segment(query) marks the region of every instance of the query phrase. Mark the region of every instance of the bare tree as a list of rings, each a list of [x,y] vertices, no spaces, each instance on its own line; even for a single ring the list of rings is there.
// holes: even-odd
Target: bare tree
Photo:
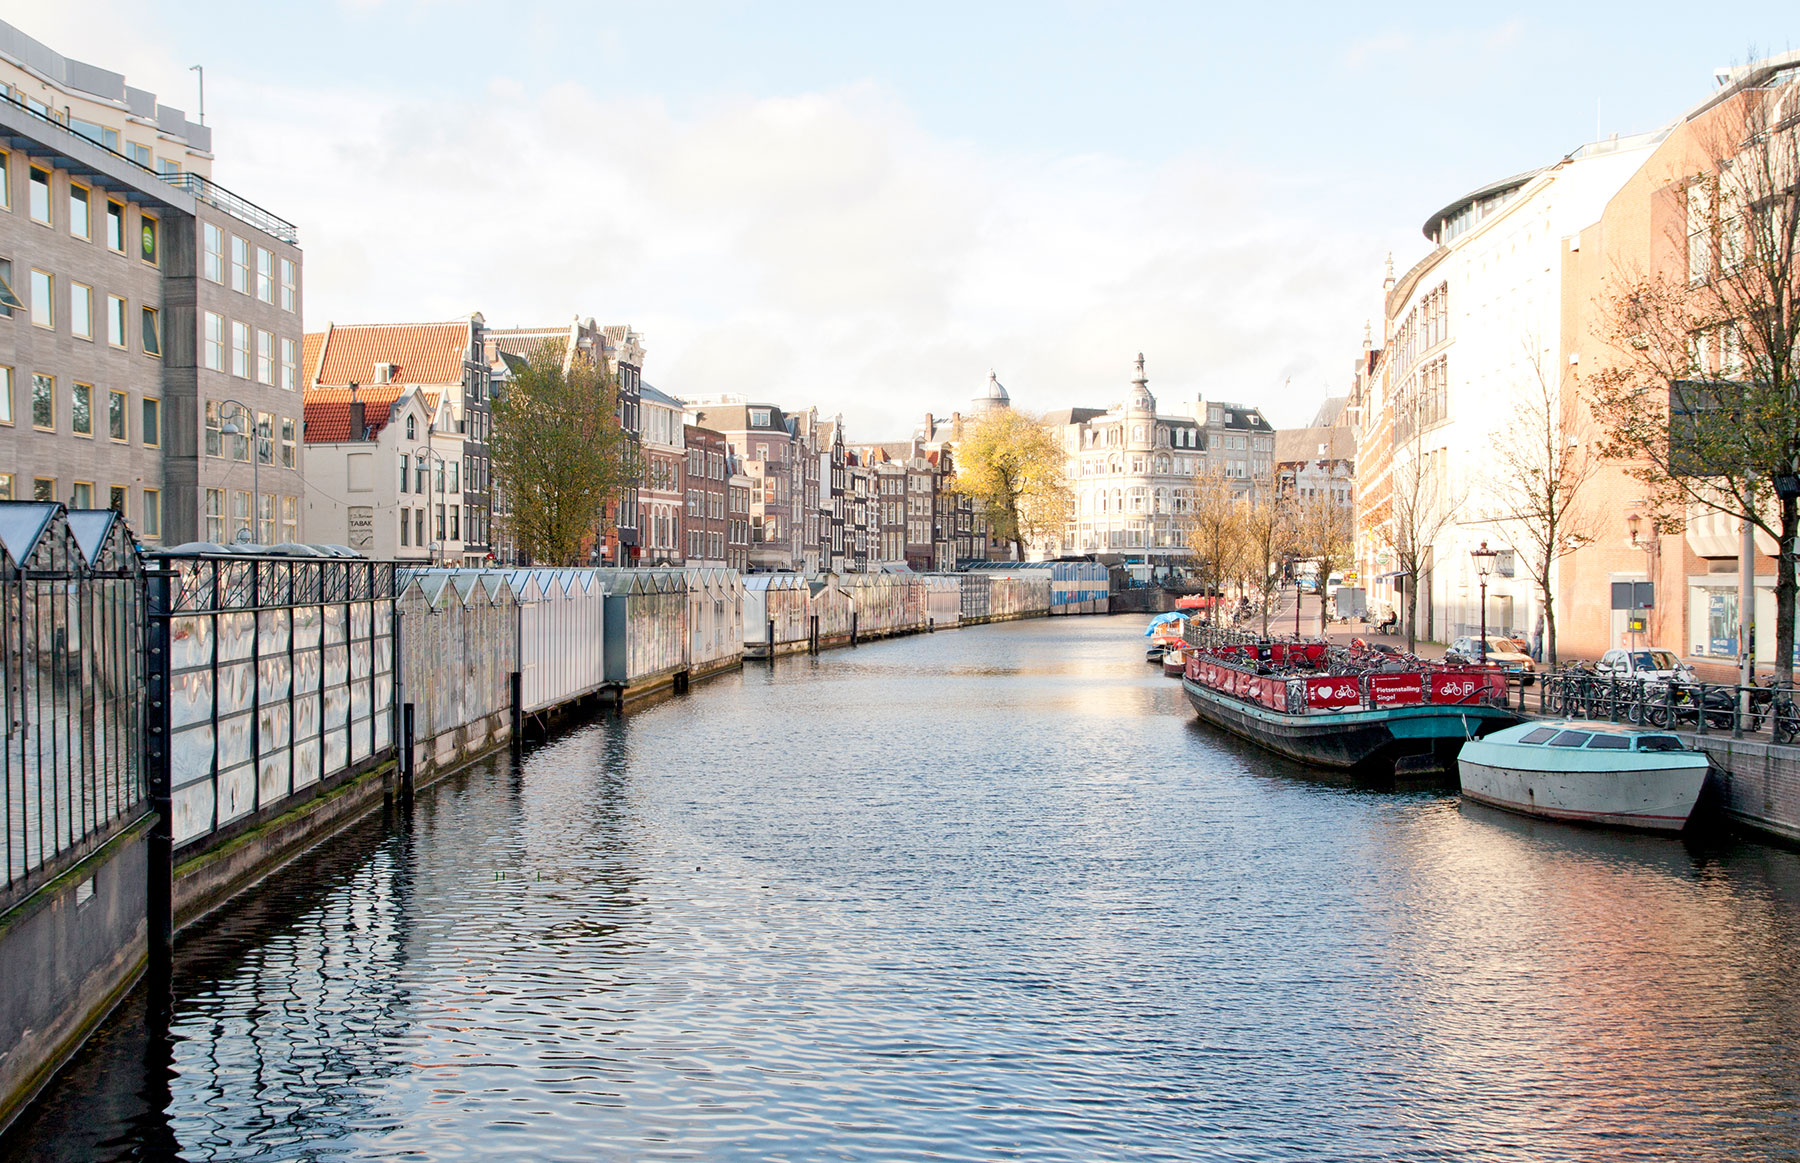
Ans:
[[[1405,621],[1408,652],[1416,650],[1418,639],[1418,592],[1425,570],[1432,566],[1435,543],[1452,522],[1467,493],[1453,489],[1444,450],[1426,451],[1416,416],[1408,412],[1404,418],[1411,431],[1405,438],[1405,448],[1397,448],[1391,469],[1387,524],[1384,532],[1404,580]],[[1397,409],[1396,424],[1401,424],[1402,416]]]
[[[1241,530],[1238,513],[1239,505],[1232,482],[1217,469],[1210,468],[1201,471],[1195,478],[1193,505],[1187,518],[1185,534],[1188,545],[1196,555],[1204,593],[1208,597],[1214,623],[1218,621],[1216,599],[1221,596],[1226,580],[1235,573],[1241,552]]]
[[[1333,573],[1353,559],[1354,525],[1352,507],[1329,496],[1328,490],[1322,490],[1313,496],[1296,498],[1293,507],[1291,536],[1295,554],[1300,558],[1316,562],[1321,602],[1319,629],[1321,637],[1326,633],[1329,619],[1327,583]]]
[[[1294,552],[1293,529],[1294,507],[1289,497],[1276,491],[1271,485],[1259,483],[1246,497],[1235,505],[1241,550],[1239,557],[1240,574],[1244,588],[1258,592],[1262,608],[1261,625],[1264,636],[1269,633],[1271,599],[1279,586],[1278,564]]]
[[[1518,386],[1510,422],[1494,437],[1489,489],[1495,507],[1485,518],[1504,532],[1539,593],[1545,625],[1543,640],[1545,662],[1553,669],[1557,662],[1556,621],[1553,583],[1555,562],[1594,541],[1597,514],[1582,493],[1601,463],[1590,440],[1583,440],[1579,400],[1548,372],[1542,342],[1523,339],[1523,382]]]
[[[1800,84],[1775,74],[1761,78],[1752,73],[1742,90],[1716,108],[1695,136],[1706,162],[1673,187],[1683,213],[1671,231],[1669,252],[1686,256],[1685,269],[1617,270],[1598,336],[1616,351],[1617,361],[1588,380],[1592,407],[1606,431],[1605,455],[1624,461],[1653,494],[1660,529],[1676,530],[1690,508],[1706,508],[1746,521],[1778,540],[1775,655],[1781,681],[1792,682],[1796,601],[1795,546],[1800,530],[1800,315],[1800,246]]]

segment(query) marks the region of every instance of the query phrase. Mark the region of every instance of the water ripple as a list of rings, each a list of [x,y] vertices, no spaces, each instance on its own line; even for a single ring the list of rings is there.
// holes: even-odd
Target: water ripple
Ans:
[[[1439,788],[1382,793],[1319,778],[1239,746],[1192,721],[1174,684],[1143,665],[1132,619],[1082,619],[940,634],[745,670],[629,717],[598,723],[473,769],[421,795],[409,819],[370,822],[183,939],[170,1038],[147,1038],[135,997],[0,1151],[8,1158],[723,1160],[1597,1160],[1798,1159],[1800,859],[1736,840],[1676,841],[1572,830],[1463,807]]]

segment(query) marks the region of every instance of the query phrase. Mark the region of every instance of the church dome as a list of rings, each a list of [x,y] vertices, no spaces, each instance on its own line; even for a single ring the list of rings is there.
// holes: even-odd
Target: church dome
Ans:
[[[999,382],[994,372],[990,371],[988,381],[984,390],[976,395],[972,401],[972,410],[978,414],[990,410],[1010,407],[1010,397],[1006,390]]]

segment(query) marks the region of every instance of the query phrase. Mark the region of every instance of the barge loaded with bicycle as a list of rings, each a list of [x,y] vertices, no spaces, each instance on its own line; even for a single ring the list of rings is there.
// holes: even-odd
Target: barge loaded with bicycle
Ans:
[[[1518,723],[1521,717],[1508,708],[1506,675],[1496,669],[1429,662],[1401,655],[1354,651],[1322,641],[1261,640],[1240,632],[1189,624],[1183,689],[1200,719],[1280,754],[1305,763],[1364,776],[1455,771],[1456,755],[1464,742]]]

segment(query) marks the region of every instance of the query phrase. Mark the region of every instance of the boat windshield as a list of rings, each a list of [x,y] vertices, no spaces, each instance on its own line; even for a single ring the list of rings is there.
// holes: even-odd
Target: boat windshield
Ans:
[[[1546,742],[1557,734],[1557,728],[1537,728],[1524,735],[1518,742],[1526,744],[1541,744]]]
[[[1605,734],[1596,734],[1587,745],[1587,749],[1599,749],[1630,750],[1630,739],[1624,736]]]
[[[1636,742],[1638,751],[1664,752],[1673,751],[1681,751],[1686,749],[1678,737],[1667,735],[1649,735],[1638,737]]]
[[[1592,736],[1588,732],[1569,730],[1563,730],[1548,745],[1558,747],[1583,747]]]

